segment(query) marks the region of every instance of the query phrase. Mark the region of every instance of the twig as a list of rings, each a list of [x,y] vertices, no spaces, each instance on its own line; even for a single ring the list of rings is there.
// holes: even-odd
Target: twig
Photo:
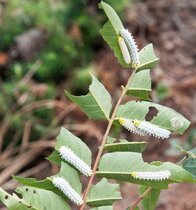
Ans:
[[[39,68],[41,65],[41,61],[39,60],[37,60],[33,65],[26,75],[17,83],[14,90],[14,94],[16,94],[17,96],[19,89],[20,91],[21,86],[25,84],[29,81]],[[4,135],[5,135],[10,126],[10,118],[9,114],[5,116],[0,128],[0,153],[1,153],[3,142]],[[16,104],[14,104],[11,109],[14,107],[15,107]]]
[[[20,139],[20,137],[21,133],[17,131],[15,131],[15,133],[12,139],[9,143],[5,150],[3,152],[0,156],[0,161],[1,163],[9,157],[14,155],[16,153],[15,149],[17,144]]]
[[[36,109],[38,109],[44,107],[52,108],[57,107],[55,108],[65,109],[66,107],[64,102],[57,100],[43,100],[35,102],[34,102],[30,104],[25,106],[16,112],[15,114],[22,115],[30,112]]]
[[[7,116],[6,116],[2,122],[0,128],[0,152],[1,154],[3,143],[3,139],[5,134],[9,128],[9,122],[10,122]]]
[[[32,124],[30,121],[27,121],[24,126],[24,130],[22,140],[21,146],[21,150],[25,149],[26,148],[27,148],[30,136]]]
[[[37,71],[41,65],[41,61],[39,60],[37,60],[32,66],[31,68],[27,73],[20,81],[21,82],[17,83],[16,88],[15,86],[14,94],[17,94],[19,90],[21,87],[22,86],[25,84],[29,82],[29,81],[34,75]]]
[[[106,142],[106,140],[111,128],[116,115],[116,113],[128,88],[129,84],[132,80],[136,72],[136,70],[134,70],[132,74],[128,80],[126,85],[121,94],[116,104],[111,117],[108,124],[107,128],[103,137],[103,139],[96,158],[93,168],[92,174],[89,180],[88,184],[84,193],[83,199],[83,203],[81,207],[80,206],[80,210],[84,210],[86,204],[86,200],[92,184],[93,182],[94,177],[97,169],[98,164],[104,149],[104,146]]]
[[[47,163],[49,162],[46,161],[42,162],[34,167],[31,168],[19,174],[17,174],[17,176],[26,177],[34,176],[35,175],[41,171],[43,171],[47,169],[49,164]],[[16,180],[12,179],[10,180],[4,184],[2,186],[3,189],[6,190],[11,190],[15,189],[18,185],[18,182]]]
[[[134,209],[145,197],[152,189],[153,188],[149,187],[136,199],[130,207],[127,208],[130,210],[134,210]]]
[[[21,169],[28,163],[29,163],[43,151],[43,148],[35,148],[37,149],[32,149],[29,151],[23,154],[18,157],[5,169],[4,170],[0,175],[0,184],[4,183],[7,179],[8,180],[11,175],[17,172]]]

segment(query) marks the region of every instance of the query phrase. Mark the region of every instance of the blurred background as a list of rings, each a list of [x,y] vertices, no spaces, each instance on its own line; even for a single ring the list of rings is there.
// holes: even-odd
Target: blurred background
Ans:
[[[50,154],[55,144],[55,139],[62,125],[84,140],[89,145],[95,158],[106,124],[102,122],[92,122],[73,104],[65,97],[64,88],[77,95],[88,93],[88,87],[91,82],[89,72],[97,76],[104,84],[115,100],[119,94],[121,85],[125,83],[130,73],[126,70],[122,70],[108,47],[99,34],[99,30],[106,21],[106,17],[98,7],[99,0],[0,0],[0,185],[11,193],[18,184],[11,178],[12,174],[27,177],[33,177],[41,179],[51,175],[58,170],[55,166],[51,164],[44,158]],[[131,30],[135,37],[140,49],[149,43],[153,42],[156,54],[160,59],[159,63],[151,73],[153,90],[151,96],[154,101],[173,108],[188,118],[193,123],[183,136],[174,134],[169,141],[160,144],[159,140],[151,140],[147,149],[144,153],[145,161],[159,160],[177,162],[184,156],[175,148],[177,144],[188,150],[195,146],[196,132],[196,75],[195,71],[196,47],[196,0],[187,1],[181,0],[148,0],[144,1],[124,0],[104,0],[118,12],[125,26]],[[196,210],[196,187],[188,184],[171,185],[169,190],[162,193],[157,210]],[[133,185],[127,184],[122,186],[124,201],[116,204],[116,209],[125,209],[137,196],[137,188]],[[145,140],[136,138],[123,130],[121,137],[131,140]],[[119,127],[113,127],[111,135],[121,136]]]

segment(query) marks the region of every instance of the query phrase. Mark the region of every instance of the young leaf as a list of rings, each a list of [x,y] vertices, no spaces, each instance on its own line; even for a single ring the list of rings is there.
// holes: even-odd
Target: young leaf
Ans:
[[[15,194],[11,195],[9,194],[1,188],[0,189],[0,200],[8,209],[9,210],[37,210],[27,203],[26,202],[24,199],[21,199],[16,195]]]
[[[72,95],[67,91],[65,91],[68,98],[73,102],[79,106],[80,108],[89,118],[94,120],[99,119],[109,119],[110,112],[112,107],[111,98],[110,94],[108,92],[102,84],[97,80],[95,76],[92,75],[92,83],[89,88],[89,92],[87,95],[81,96],[76,96]]]
[[[117,201],[118,200],[122,199],[119,190],[119,185],[117,184],[111,184],[107,182],[107,179],[103,178],[99,183],[92,187],[89,193],[87,200],[87,204],[90,206],[94,206],[96,207],[101,206],[105,206],[113,204],[113,202]]]
[[[144,151],[147,145],[147,142],[143,142],[145,141],[141,142],[121,142],[117,143],[105,144],[104,149],[105,150],[109,152],[121,151],[125,151],[138,152],[140,153]]]
[[[150,69],[145,69],[147,70],[140,71],[136,73],[133,79],[129,84],[129,86],[127,92],[128,95],[132,95],[142,99],[147,100],[149,99],[149,94],[151,90],[151,84]]]
[[[182,167],[191,173],[194,177],[196,180],[196,158],[191,158],[191,157],[187,159],[183,162]]]
[[[50,191],[46,190],[38,189],[33,187],[29,187],[21,186],[23,187],[18,187],[16,190],[17,193],[21,195],[27,204],[38,210],[45,210],[43,209],[52,210],[56,209],[61,210],[71,210],[71,209],[67,203],[60,197],[54,193]]]
[[[151,44],[149,44],[143,48],[139,53],[140,59],[141,62],[139,67],[137,68],[138,72],[140,70],[148,69],[152,69],[155,65],[159,59],[160,58],[157,58],[154,52],[153,45]]]
[[[145,116],[148,114],[150,106],[151,107],[156,108],[158,112],[157,116],[154,116],[152,120],[150,122],[163,128],[183,134],[185,130],[189,127],[190,123],[187,119],[180,114],[178,113],[174,110],[170,108],[151,102],[143,101],[130,101],[132,102],[128,102],[125,104],[120,106],[117,112],[117,117],[127,118],[133,120],[135,119],[140,120],[145,120]],[[178,126],[174,127],[173,123],[173,119],[179,122]]]
[[[190,173],[181,167],[170,162],[160,163],[159,166],[153,165],[150,164],[143,161],[142,156],[140,153],[128,152],[115,152],[111,153],[108,153],[102,156],[101,161],[100,159],[99,169],[96,173],[98,177],[104,177],[117,180],[129,182],[141,185],[150,186],[154,188],[162,189],[166,189],[168,185],[168,184],[178,182],[191,182],[196,183],[196,179],[194,179]],[[133,172],[144,171],[142,172],[149,171],[163,171],[168,169],[171,173],[171,177],[170,175],[169,179],[157,181],[150,181],[139,179],[134,178],[131,174]]]
[[[155,209],[159,198],[160,192],[160,190],[159,189],[151,188],[151,191],[146,195],[142,201],[143,206],[144,210],[153,210]],[[139,190],[140,192],[141,195],[148,187],[144,186],[140,186]]]

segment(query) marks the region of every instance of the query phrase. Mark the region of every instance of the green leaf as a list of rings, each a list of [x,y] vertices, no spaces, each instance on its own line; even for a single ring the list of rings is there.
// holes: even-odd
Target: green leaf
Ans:
[[[40,181],[34,178],[25,178],[17,176],[13,176],[13,178],[21,184],[28,186],[30,186],[35,187],[40,189],[51,190],[53,191],[55,188],[52,183],[49,179],[40,180]]]
[[[158,166],[154,165],[152,165],[143,161],[141,153],[129,152],[114,152],[112,153],[108,153],[102,156],[101,161],[100,159],[99,169],[96,173],[98,177],[103,177],[111,179],[133,183],[141,185],[150,186],[154,188],[166,189],[168,185],[168,184],[178,182],[191,182],[196,183],[196,181],[189,172],[185,170],[181,167],[172,163],[168,162],[163,163]],[[161,171],[164,170],[168,170],[172,173],[169,179],[160,181],[151,181],[136,179],[131,175],[132,172],[143,171]]]
[[[34,208],[31,205],[27,204],[25,200],[24,199],[20,199],[16,194],[11,195],[9,194],[1,188],[0,189],[0,200],[8,209],[9,210],[38,210]]]
[[[151,82],[150,71],[149,69],[145,69],[147,70],[140,71],[136,73],[133,79],[129,84],[127,92],[128,95],[132,95],[142,99],[147,100],[149,99],[149,94],[151,90]]]
[[[114,10],[111,6],[102,1],[100,4],[100,7],[103,8],[103,9],[107,16],[109,20],[103,27],[100,31],[101,34],[103,38],[107,43],[110,47],[114,53],[114,54],[118,61],[122,66],[126,68],[130,68],[131,67],[131,63],[130,65],[126,64],[123,58],[123,56],[118,43],[118,38],[120,30],[122,30],[124,27],[120,19]]]
[[[91,210],[113,210],[113,206],[101,206],[103,207],[99,207],[91,208]]]
[[[196,158],[189,158],[187,159],[183,162],[182,167],[191,173],[194,177],[196,180]]]
[[[73,102],[79,106],[80,108],[89,118],[94,120],[99,119],[109,119],[110,112],[112,107],[111,98],[110,94],[108,92],[102,84],[97,80],[95,76],[92,75],[92,83],[89,88],[89,92],[87,95],[81,96],[76,96],[72,95],[67,91],[65,91],[68,98]]]
[[[169,130],[177,132],[181,134],[189,127],[190,123],[187,119],[180,114],[178,113],[174,110],[170,108],[151,102],[143,101],[130,101],[132,102],[128,102],[125,104],[120,106],[117,112],[117,117],[127,118],[132,120],[136,119],[141,120],[145,120],[145,117],[149,111],[150,106],[151,107],[156,108],[158,112],[157,116],[154,116],[152,120],[150,122],[154,124]],[[177,127],[175,129],[172,125],[172,121],[173,119],[177,119],[181,123],[181,127]]]
[[[61,161],[63,161],[61,157],[60,156],[59,152],[56,150],[54,150],[46,159],[50,161],[55,164],[60,165],[61,163]]]
[[[80,182],[79,176],[75,169],[74,169],[67,164],[63,162],[62,162],[60,170],[55,176],[49,177],[47,179],[39,181],[37,179],[31,178],[24,178],[16,176],[14,176],[14,179],[18,181],[20,183],[24,185],[25,185],[38,188],[41,189],[49,190],[57,194],[63,198],[63,199],[67,199],[67,197],[59,190],[52,184],[52,177],[61,176],[59,177],[64,177],[74,190],[80,194],[82,189],[82,186]]]
[[[58,151],[61,146],[66,146],[70,148],[74,153],[88,165],[91,167],[91,163],[92,155],[90,150],[88,147],[81,139],[74,135],[66,129],[62,127],[60,133],[57,137],[56,147],[55,145],[55,147],[56,151]],[[59,154],[59,152],[52,153],[52,155],[53,160],[55,159],[56,162],[60,160],[57,154]],[[63,161],[62,158],[61,161]],[[55,158],[56,156],[56,160]]]
[[[107,43],[114,53],[115,56],[120,64],[125,68],[129,68],[131,67],[131,63],[130,65],[126,64],[123,58],[123,56],[118,43],[118,35],[115,31],[113,27],[109,21],[108,21],[103,27],[100,31],[101,34],[103,38]]]
[[[117,139],[109,136],[108,136],[106,140],[106,143],[110,144],[115,142],[116,140]]]
[[[118,33],[119,35],[120,30],[124,28],[122,23],[119,17],[113,8],[108,4],[102,1],[101,2],[99,5],[101,9],[102,8],[106,14],[115,31],[117,35]]]
[[[196,147],[191,150],[187,151],[182,148],[181,146],[177,145],[176,146],[180,151],[186,155],[187,155],[192,158],[196,158]]]
[[[109,152],[121,151],[125,151],[138,152],[140,153],[144,151],[147,145],[147,142],[143,142],[145,141],[141,142],[123,142],[117,143],[105,144],[104,149],[105,150]]]
[[[160,192],[160,190],[159,189],[151,188],[151,191],[146,195],[142,201],[143,206],[144,210],[153,210],[155,209],[159,198]],[[148,187],[144,186],[140,186],[139,190],[140,192],[141,195]]]
[[[137,206],[133,209],[135,210],[139,210],[141,209]]]
[[[54,193],[50,191],[41,189],[38,189],[33,187],[29,187],[21,186],[23,187],[18,187],[16,190],[17,193],[21,194],[26,203],[34,208],[38,210],[45,210],[43,209],[52,210],[56,209],[61,210],[71,210],[71,209],[67,203],[60,197]]]
[[[119,191],[119,185],[117,184],[112,184],[107,181],[107,179],[103,178],[100,182],[93,186],[92,187],[90,191],[88,196],[87,203],[90,206],[94,206],[96,207],[101,206],[105,206],[113,204],[113,202],[117,201],[118,200],[122,199],[121,195]]]
[[[159,59],[160,58],[157,58],[154,52],[153,45],[151,44],[149,44],[143,48],[139,53],[140,58],[140,62],[141,62],[138,68],[137,67],[138,72],[140,70],[148,69],[152,69],[155,65]]]

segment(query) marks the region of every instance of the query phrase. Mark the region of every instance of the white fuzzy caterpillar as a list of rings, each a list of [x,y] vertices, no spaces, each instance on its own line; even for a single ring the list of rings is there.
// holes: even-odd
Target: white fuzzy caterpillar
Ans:
[[[71,164],[77,168],[80,172],[86,176],[91,176],[92,172],[91,168],[82,160],[69,148],[64,146],[61,146],[59,150],[60,154],[60,155],[62,158],[63,159]]]
[[[129,131],[137,135],[145,136],[146,134],[146,133],[139,129],[133,124],[132,120],[124,118],[119,118],[119,120],[120,124],[124,127]]]
[[[124,40],[120,35],[118,38],[118,40],[119,46],[123,56],[123,58],[126,64],[130,64],[131,62],[131,57],[128,49]]]
[[[169,179],[170,175],[171,177],[171,172],[167,170],[163,171],[159,171],[145,172],[132,172],[131,174],[134,178],[144,180],[159,181]]]
[[[130,31],[129,33],[129,30],[125,29],[123,29],[120,31],[120,35],[124,40],[129,51],[131,58],[132,65],[135,69],[138,65],[139,67],[140,61],[140,56],[139,58],[138,48],[132,35]]]
[[[61,191],[73,202],[79,206],[82,205],[83,201],[82,197],[74,190],[64,178],[60,177],[54,177],[52,180],[53,185]]]
[[[169,137],[171,133],[171,132],[165,129],[161,128],[158,126],[146,121],[133,120],[133,124],[141,130],[147,134],[145,135],[153,136],[155,137],[164,139],[165,138],[169,138]]]
[[[143,136],[148,136],[146,135],[153,136],[159,138],[165,139],[163,138],[169,138],[171,132],[165,129],[158,127],[158,126],[146,121],[132,120],[124,118],[119,118],[119,120],[120,124],[124,127],[129,131],[135,134]]]

